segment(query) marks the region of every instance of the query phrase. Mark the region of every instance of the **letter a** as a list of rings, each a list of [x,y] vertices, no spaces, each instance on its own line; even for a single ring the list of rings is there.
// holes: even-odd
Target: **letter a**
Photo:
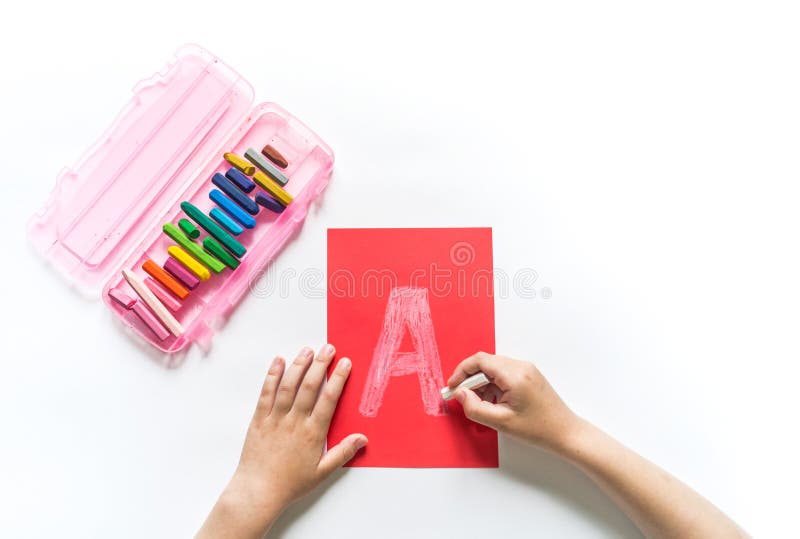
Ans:
[[[365,417],[375,417],[382,404],[385,391],[391,377],[414,374],[418,376],[423,406],[426,414],[436,416],[446,414],[446,409],[439,390],[444,384],[428,299],[428,290],[424,288],[398,287],[391,290],[385,313],[383,327],[375,349],[358,411]],[[406,328],[409,333],[414,347],[414,352],[399,352]]]

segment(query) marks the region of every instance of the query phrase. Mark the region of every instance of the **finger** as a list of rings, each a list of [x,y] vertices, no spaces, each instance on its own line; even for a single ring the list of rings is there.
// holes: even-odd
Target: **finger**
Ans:
[[[277,356],[273,360],[269,368],[263,384],[257,405],[255,415],[255,419],[261,419],[267,416],[271,412],[275,398],[277,388],[284,370],[285,362],[282,357]]]
[[[351,361],[347,358],[342,358],[337,364],[328,381],[323,388],[312,413],[321,423],[327,431],[328,427],[345,384],[351,370]]]
[[[278,387],[273,409],[284,413],[288,412],[291,408],[296,396],[297,390],[313,358],[313,350],[308,347],[304,347],[286,371]]]
[[[448,381],[448,387],[454,388],[468,377],[477,373],[482,372],[488,376],[492,382],[498,385],[498,381],[502,380],[503,376],[501,369],[501,365],[502,361],[495,356],[483,352],[479,352],[462,361],[456,368]]]
[[[332,345],[326,344],[319,352],[309,368],[301,384],[294,403],[293,409],[301,413],[310,414],[318,397],[320,388],[324,379],[328,368],[335,354],[335,350]]]
[[[467,389],[461,389],[456,392],[456,399],[461,403],[466,417],[473,421],[495,429],[499,429],[511,412],[505,407],[482,400],[478,396],[474,391]]]
[[[365,435],[361,434],[351,434],[338,443],[337,445],[327,451],[323,456],[318,466],[319,471],[325,476],[329,475],[352,459],[359,450],[366,445],[368,441]]]

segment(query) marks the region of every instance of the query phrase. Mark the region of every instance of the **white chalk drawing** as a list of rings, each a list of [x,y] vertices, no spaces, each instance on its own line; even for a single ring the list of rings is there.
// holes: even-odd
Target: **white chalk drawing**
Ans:
[[[434,416],[446,415],[446,408],[440,394],[440,388],[444,385],[440,361],[428,299],[428,292],[427,288],[397,287],[391,290],[386,308],[383,326],[375,349],[358,411],[365,417],[376,417],[381,406],[390,378],[397,376],[416,374],[419,381],[423,406],[426,414]],[[399,352],[406,331],[408,331],[414,350],[413,352]]]

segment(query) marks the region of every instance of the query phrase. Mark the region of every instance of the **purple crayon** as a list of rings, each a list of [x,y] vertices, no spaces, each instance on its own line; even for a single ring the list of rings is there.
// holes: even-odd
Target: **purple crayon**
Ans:
[[[223,192],[251,215],[256,215],[259,210],[258,205],[237,187],[227,178],[221,174],[215,173],[212,179],[212,183],[216,186]]]
[[[249,178],[239,170],[235,168],[230,168],[224,175],[235,184],[239,188],[246,193],[250,193],[255,187],[255,183]]]
[[[282,204],[272,197],[264,193],[260,192],[256,194],[255,200],[257,203],[274,212],[279,213],[283,212],[285,208]]]

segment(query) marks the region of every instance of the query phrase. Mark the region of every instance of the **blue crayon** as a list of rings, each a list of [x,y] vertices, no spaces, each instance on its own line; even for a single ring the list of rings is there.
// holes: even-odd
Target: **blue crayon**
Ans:
[[[214,219],[224,228],[234,235],[238,235],[243,232],[243,228],[232,219],[228,215],[218,208],[211,208],[210,216]]]
[[[224,175],[235,184],[240,189],[246,193],[250,193],[255,187],[255,183],[253,181],[240,171],[234,168],[230,168]]]
[[[234,185],[228,178],[219,173],[215,173],[212,179],[212,183],[222,190],[225,194],[236,202],[240,206],[252,215],[256,215],[258,213],[259,209],[258,205],[251,199]]]
[[[279,213],[283,212],[286,206],[284,206],[272,197],[259,191],[256,195],[255,200],[257,203],[274,212]]]
[[[218,205],[237,221],[246,228],[251,229],[255,226],[256,222],[253,218],[244,211],[235,203],[218,190],[214,189],[209,194],[210,199]]]

